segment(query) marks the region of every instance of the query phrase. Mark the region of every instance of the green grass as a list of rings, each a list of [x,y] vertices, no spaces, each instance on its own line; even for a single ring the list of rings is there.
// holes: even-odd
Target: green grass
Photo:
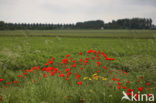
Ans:
[[[84,53],[90,49],[103,51],[110,57],[116,58],[112,63],[106,63],[108,67],[116,70],[120,69],[129,73],[128,77],[124,77],[116,76],[122,78],[122,82],[129,80],[134,81],[142,75],[146,78],[141,82],[142,85],[138,84],[137,86],[146,86],[144,82],[150,82],[152,90],[149,92],[156,93],[156,75],[156,40],[154,39],[156,35],[156,31],[144,30],[80,30],[59,30],[57,31],[0,31],[0,78],[10,81],[16,80],[18,75],[22,73],[26,69],[31,69],[31,67],[38,66],[44,67],[46,62],[48,62],[49,58],[56,57],[58,62],[59,61],[68,54],[77,59],[81,57],[76,53],[82,52]],[[39,80],[38,78],[42,76],[42,71],[38,75],[34,74],[30,75],[27,80],[17,85],[13,85],[5,90],[4,86],[0,85],[0,95],[3,96],[3,102],[6,103],[45,103],[81,103],[79,102],[93,103],[120,102],[122,95],[122,91],[115,89],[115,87],[110,88],[108,85],[111,84],[111,80],[105,82],[101,81],[87,81],[88,85],[77,86],[76,79],[69,82],[57,76],[51,77],[44,79]],[[87,72],[81,73],[82,76],[86,76],[96,70],[96,65],[90,63],[87,68],[89,68]],[[27,35],[54,35],[57,37],[31,37]],[[109,79],[113,77],[103,70],[99,75],[107,75]],[[135,82],[133,82],[130,87],[135,88],[136,86]],[[33,83],[33,79],[37,79],[37,83]],[[8,37],[2,35],[14,35],[14,37],[6,36]],[[95,36],[100,37],[105,37],[103,38],[92,38]],[[21,37],[17,37],[17,35],[26,35]],[[60,37],[57,35],[64,35],[64,37]],[[91,38],[82,38],[86,36],[87,37],[93,37]],[[68,38],[68,36],[73,36],[72,38]],[[143,39],[135,39],[137,38],[145,38]],[[79,66],[75,69],[77,69],[81,66]],[[84,59],[85,55],[82,56]],[[146,39],[151,38],[153,39]]]
[[[27,36],[25,37],[29,36],[38,37],[38,36],[43,37],[79,37],[96,38],[138,38],[149,39],[147,38],[151,39],[156,38],[156,30],[16,30],[14,31],[0,31],[0,36]]]

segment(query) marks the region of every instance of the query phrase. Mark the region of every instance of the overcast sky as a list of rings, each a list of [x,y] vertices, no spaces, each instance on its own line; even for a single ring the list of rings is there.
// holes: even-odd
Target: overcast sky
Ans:
[[[122,18],[144,17],[148,18],[152,18],[154,24],[156,24],[156,0],[0,0],[0,20],[7,22],[22,23],[20,22],[27,23],[75,23],[79,21],[94,20],[100,19],[105,21],[103,22],[108,22]]]

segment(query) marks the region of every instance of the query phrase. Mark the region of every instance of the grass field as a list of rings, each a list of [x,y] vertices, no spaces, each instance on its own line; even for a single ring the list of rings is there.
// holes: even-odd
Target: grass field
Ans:
[[[25,31],[0,31],[0,78],[5,79],[0,82],[0,102],[9,103],[120,103],[122,96],[122,91],[127,91],[127,89],[134,89],[134,92],[138,92],[138,87],[143,87],[144,89],[141,93],[151,93],[156,96],[156,30],[66,30],[44,31],[31,31],[27,30]],[[60,72],[53,76],[50,75],[49,72],[43,71],[41,70],[45,67],[57,67],[64,74],[66,74],[65,69],[70,68],[72,73],[71,77],[67,80],[63,77],[59,77]],[[101,59],[97,60],[91,60],[92,57],[96,57],[95,53],[86,53],[90,49],[98,51],[104,51],[108,57],[115,58],[113,61],[105,60],[103,56],[100,54]],[[76,61],[77,67],[71,67],[75,62],[70,61],[68,64],[60,64],[67,54],[70,54],[69,61],[71,57]],[[36,66],[36,67],[40,66],[40,71],[35,70],[27,75],[23,75],[24,71],[27,69],[31,69]],[[82,65],[78,62],[82,57],[84,59],[89,58],[90,60],[87,65]],[[54,56],[56,60],[54,60],[55,64],[44,65],[49,61],[50,58],[51,61]],[[123,103],[131,102],[132,101],[122,100]],[[97,67],[97,61],[101,63],[101,65]],[[120,81],[112,79],[117,77]],[[116,87],[121,83],[120,89]],[[108,70],[103,68],[104,65],[108,68]],[[126,76],[124,72],[129,73]],[[18,75],[22,75],[23,77],[18,77]],[[82,85],[77,83],[81,81]],[[130,81],[130,83],[126,84],[127,81]],[[82,55],[78,54],[82,51]],[[80,70],[83,66],[84,70]],[[79,74],[80,78],[76,78]],[[14,83],[14,81],[18,81],[18,83]],[[150,82],[150,86],[146,84]],[[6,84],[11,81],[11,84]],[[89,79],[84,80],[85,77]],[[96,77],[90,78],[95,75]]]

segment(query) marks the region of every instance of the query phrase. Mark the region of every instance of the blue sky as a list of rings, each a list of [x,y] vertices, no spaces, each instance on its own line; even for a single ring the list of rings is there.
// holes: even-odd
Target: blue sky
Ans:
[[[20,22],[27,23],[75,23],[79,21],[94,20],[100,19],[107,23],[108,22],[122,18],[128,18],[139,17],[152,18],[154,24],[156,24],[156,0],[0,0],[0,20],[2,20],[7,22],[22,23]]]

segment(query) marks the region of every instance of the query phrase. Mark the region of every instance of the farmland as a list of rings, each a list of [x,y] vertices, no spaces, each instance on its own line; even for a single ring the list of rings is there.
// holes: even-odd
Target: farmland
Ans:
[[[137,92],[139,87],[144,87],[143,93],[151,93],[156,96],[156,38],[156,30],[53,30],[55,31],[49,30],[45,31],[35,30],[16,30],[14,31],[0,31],[0,78],[4,78],[4,81],[0,82],[0,98],[1,96],[0,102],[9,103],[76,103],[101,103],[120,102],[122,97],[122,90],[133,89]],[[46,64],[50,59],[51,61],[54,56],[55,58],[54,64],[58,66],[58,69],[64,73],[67,68],[73,69],[71,71],[73,74],[69,80],[63,79],[57,75],[51,76],[49,72],[41,71],[45,67],[49,67]],[[96,55],[92,52],[88,54],[88,50],[93,50],[102,52],[106,53],[108,57],[116,59],[110,61],[105,60],[101,54],[99,62],[102,63],[97,67],[97,61],[93,61],[89,60],[87,66],[83,66],[84,71],[79,69],[83,67],[77,62],[82,58],[85,59]],[[69,68],[72,63],[65,64],[66,67],[60,63],[67,55],[71,55],[67,59],[73,58],[78,66]],[[34,67],[40,66],[40,71],[34,71],[24,79],[23,73],[26,69],[30,70]],[[121,89],[117,88],[117,82],[119,85],[121,81],[122,85]],[[78,78],[74,77],[74,72],[81,76]],[[114,79],[116,78],[120,78],[121,80],[116,82]],[[120,71],[124,73],[121,75],[117,74]],[[108,70],[103,68],[104,65],[108,68]],[[97,78],[90,78],[93,76],[97,76]],[[130,84],[126,84],[127,81],[130,81]],[[8,82],[12,83],[9,85],[6,83]],[[147,83],[150,83],[150,86],[148,87]],[[50,67],[55,65],[49,64]],[[22,74],[21,78],[17,77]],[[81,51],[82,55],[78,55]],[[109,72],[113,70],[113,74]],[[14,83],[14,81],[18,81],[18,83]],[[128,101],[124,100],[126,101],[121,101],[127,103]],[[84,77],[89,78],[85,80]],[[126,72],[129,75],[125,75]],[[104,80],[100,80],[101,77]],[[149,88],[151,90],[145,90]]]

